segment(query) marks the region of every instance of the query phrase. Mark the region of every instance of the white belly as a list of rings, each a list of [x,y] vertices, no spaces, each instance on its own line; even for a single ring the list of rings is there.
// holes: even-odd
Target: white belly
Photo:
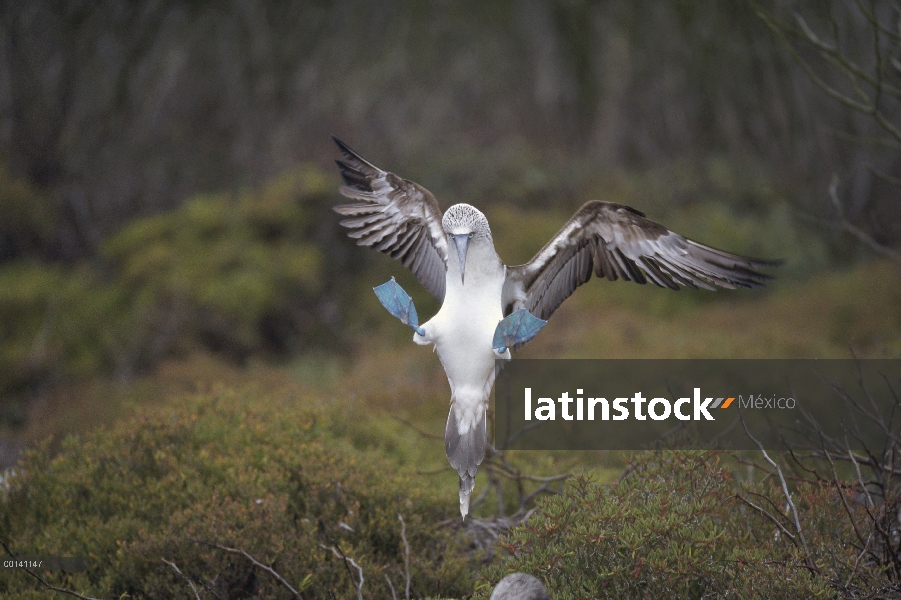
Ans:
[[[493,335],[498,323],[502,318],[499,292],[495,298],[466,298],[450,306],[446,304],[435,318],[435,346],[450,382],[453,391],[456,397],[458,388],[465,387],[476,387],[479,394],[483,393],[487,379],[493,375],[495,355],[492,346]]]
[[[491,248],[491,256],[470,256],[467,261],[465,282],[461,282],[458,265],[452,260],[448,270],[445,299],[439,312],[423,326],[428,332],[430,340],[434,345],[448,377],[458,418],[457,423],[462,430],[471,427],[476,419],[483,418],[494,379],[495,359],[499,357],[492,348],[493,335],[498,324],[503,319],[501,297],[505,273],[505,268]]]

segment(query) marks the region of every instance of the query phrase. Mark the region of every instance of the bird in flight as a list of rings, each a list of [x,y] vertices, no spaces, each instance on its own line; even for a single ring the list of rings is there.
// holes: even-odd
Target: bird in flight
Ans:
[[[510,346],[519,346],[532,336],[574,290],[595,275],[613,281],[619,279],[674,289],[757,288],[770,277],[756,270],[778,264],[732,254],[694,242],[645,217],[643,213],[623,205],[595,200],[585,203],[527,264],[507,267],[496,253],[489,224],[483,213],[467,203],[454,204],[443,215],[434,196],[422,186],[374,166],[333,135],[344,159],[336,160],[345,184],[339,192],[356,203],[333,206],[344,218],[340,223],[361,246],[368,246],[401,261],[442,305],[437,314],[419,327],[410,298],[391,280],[392,290],[375,290],[385,306],[415,329],[413,341],[421,345],[433,344],[447,375],[452,395],[445,433],[446,455],[460,477],[460,512],[466,517],[476,472],[485,455],[487,440],[486,412],[495,377],[495,359],[510,359]],[[503,327],[508,334],[530,319],[526,335],[506,335],[506,343],[497,343],[496,335]],[[386,295],[399,310],[391,310]]]

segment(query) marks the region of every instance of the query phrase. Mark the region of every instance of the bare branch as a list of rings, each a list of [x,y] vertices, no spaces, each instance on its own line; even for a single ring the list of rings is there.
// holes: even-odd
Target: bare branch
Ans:
[[[851,83],[862,102],[870,102],[869,96],[862,91],[857,83],[857,77],[871,85],[879,94],[880,90],[897,97],[901,97],[901,90],[882,81],[881,76],[881,62],[877,62],[876,76],[875,77],[863,69],[839,50],[837,46],[827,44],[818,38],[809,27],[801,15],[796,13],[795,17],[801,28],[801,32],[795,31],[782,24],[789,32],[799,36],[818,50],[823,57],[831,64],[843,72]],[[875,48],[878,54],[878,43]]]
[[[398,600],[396,593],[396,592],[390,579],[386,573],[384,576],[387,582],[392,595],[392,600]]]
[[[886,83],[883,77],[884,65],[881,54],[879,37],[883,30],[877,24],[873,24],[875,17],[858,4],[859,9],[874,27],[875,75],[868,72],[851,60],[836,46],[823,42],[812,30],[800,15],[795,15],[800,29],[796,29],[779,20],[772,14],[755,2],[751,4],[756,14],[775,35],[796,64],[801,67],[814,84],[832,98],[851,109],[874,118],[878,125],[897,141],[901,142],[901,133],[880,108],[880,101],[883,93],[888,94],[894,98],[901,99],[901,89]],[[800,53],[788,39],[788,33],[813,46],[826,61],[841,72],[853,88],[858,100],[851,98],[826,82]],[[861,80],[873,88],[876,97],[872,97],[861,88]],[[833,16],[833,37],[838,39],[838,26]]]
[[[519,506],[514,515],[524,514],[528,509],[528,504],[539,494],[553,494],[558,492],[549,488],[553,482],[562,481],[571,477],[570,473],[561,474],[545,477],[534,476],[523,474],[520,469],[506,461],[505,451],[496,449],[492,444],[488,444],[486,451],[486,457],[481,466],[488,475],[489,483],[472,503],[472,507],[480,505],[485,499],[488,493],[493,489],[497,500],[497,515],[503,517],[505,512],[504,491],[503,483],[500,476],[514,483],[518,494]],[[524,482],[529,482],[541,484],[537,489],[527,494],[525,489]]]
[[[745,430],[746,435],[754,442],[761,452],[764,458],[775,470],[781,484],[782,490],[792,514],[794,522],[795,530],[802,545],[804,551],[808,569],[812,572],[819,572],[812,560],[808,545],[801,527],[796,507],[793,501],[785,478],[781,469],[777,463],[771,459],[761,443],[750,433],[743,419],[742,424]]]
[[[864,165],[872,174],[882,179],[888,183],[892,185],[897,187],[901,187],[901,178],[896,177],[892,176],[878,168],[868,163]]]
[[[868,539],[864,543],[864,547],[858,555],[850,572],[846,581],[845,586],[848,587],[854,576],[858,568],[861,558],[866,554],[874,555],[869,549],[869,543],[873,536],[872,532],[868,535]]]
[[[227,547],[217,544],[198,540],[198,542],[231,553],[242,555],[255,565],[271,574],[297,598],[302,600],[302,595],[283,578],[280,574],[270,567],[260,562],[248,553],[242,549],[236,549]]]
[[[341,552],[334,546],[328,547],[320,543],[320,547],[326,550],[330,550],[336,557],[344,560],[346,565],[348,562],[357,569],[359,576],[359,582],[357,585],[357,594],[358,600],[362,600],[362,589],[364,582],[364,578],[363,571],[360,565],[355,562],[352,558],[348,557]]]
[[[857,144],[870,146],[887,148],[896,151],[901,151],[901,143],[892,138],[884,137],[866,137],[852,134],[838,129],[830,128],[830,133],[840,139]]]
[[[875,505],[867,487],[863,480],[863,478],[860,470],[859,463],[855,460],[853,460],[853,456],[849,449],[849,454],[852,458],[852,462],[855,468],[858,478],[858,482],[867,500],[867,505],[868,511],[874,509]]]
[[[792,58],[805,72],[814,84],[840,103],[859,112],[870,114],[872,108],[869,103],[865,104],[852,99],[832,87],[819,76],[788,40],[784,30],[784,24],[778,22],[768,13],[756,4],[754,4],[754,9],[757,15],[778,38]]]
[[[856,2],[858,9],[867,19],[877,32],[885,35],[890,39],[896,42],[901,41],[901,36],[897,31],[893,31],[885,27],[878,19],[874,10],[868,11],[861,1],[862,0],[856,0]],[[895,7],[896,11],[899,11],[899,7],[895,2]]]
[[[850,222],[846,217],[841,202],[838,197],[837,190],[839,182],[838,176],[834,174],[829,186],[829,195],[833,205],[839,214],[842,229],[855,237],[874,251],[893,260],[901,262],[901,252],[880,244],[868,234]]]
[[[750,507],[757,511],[776,525],[780,532],[791,540],[796,543],[796,536],[789,532],[782,523],[766,510],[740,495],[736,495],[735,497],[743,502]]]
[[[865,550],[867,547],[867,542],[863,537],[858,527],[845,497],[844,490],[840,484],[834,462],[829,453],[824,451],[825,454],[830,463],[833,475],[833,481],[837,492],[841,500],[846,513],[854,531],[858,539]]]
[[[398,517],[401,524],[401,536],[405,549],[405,576],[406,580],[405,595],[406,600],[409,600],[410,596],[410,587],[411,583],[410,568],[410,547],[405,534],[405,523],[401,514],[398,512]]]
[[[196,599],[201,600],[198,592],[192,581],[188,577],[183,574],[174,562],[171,562],[163,558],[160,559],[168,565],[179,575],[186,580],[193,592]]]
[[[57,587],[50,584],[45,580],[30,569],[25,568],[24,571],[37,580],[46,588],[50,590],[70,595],[83,600],[98,600],[98,599],[84,595],[74,591],[64,588]],[[0,543],[9,556],[14,557],[15,556],[6,544],[2,540]]]
[[[424,431],[415,425],[404,419],[394,416],[392,418],[405,426],[409,427],[415,431],[421,436],[429,439],[433,439],[444,440],[443,436],[431,433]]]

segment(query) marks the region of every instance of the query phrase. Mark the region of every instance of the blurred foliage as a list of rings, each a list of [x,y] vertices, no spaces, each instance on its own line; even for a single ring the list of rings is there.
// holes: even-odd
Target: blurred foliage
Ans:
[[[608,171],[601,176],[603,183],[590,184],[575,198],[562,201],[552,208],[530,207],[521,203],[498,200],[485,211],[495,232],[495,243],[499,253],[507,264],[520,264],[528,261],[582,203],[594,199],[616,202],[636,208],[652,219],[685,236],[705,244],[740,254],[771,260],[783,259],[786,263],[775,272],[781,277],[806,277],[835,263],[838,258],[827,242],[800,213],[792,208],[785,194],[774,189],[775,176],[770,168],[761,162],[732,159],[724,155],[712,155],[703,160],[685,160],[659,168],[630,171]],[[700,294],[696,298],[713,298],[711,294]]]
[[[50,252],[53,244],[56,229],[59,225],[60,216],[51,202],[49,195],[43,192],[27,179],[13,176],[10,172],[6,161],[0,160],[0,214],[3,218],[3,224],[0,228],[0,262],[21,256],[43,256]]]
[[[681,291],[676,294],[664,289],[603,283],[585,286],[576,297],[565,304],[543,332],[524,349],[522,357],[593,358],[796,358],[901,357],[901,291],[897,283],[897,270],[888,260],[860,266],[854,269],[824,272],[800,282],[779,276],[767,290],[732,292]]]
[[[314,319],[307,312],[314,298],[323,292],[323,256],[308,235],[314,227],[308,205],[311,197],[332,195],[331,182],[314,168],[289,173],[258,191],[246,192],[234,196],[223,194],[195,196],[177,210],[133,222],[103,244],[102,253],[117,274],[117,282],[133,293],[134,309],[177,321],[176,327],[189,327],[210,345],[241,357],[265,347],[300,349],[312,329]],[[267,318],[272,324],[267,332]]]
[[[466,544],[435,524],[458,513],[454,494],[413,473],[406,459],[383,452],[384,432],[368,437],[379,442],[368,444],[360,434],[371,426],[366,419],[349,415],[342,405],[325,405],[312,398],[279,411],[251,391],[221,391],[184,397],[109,430],[67,440],[56,457],[37,449],[5,476],[0,493],[0,535],[14,552],[30,555],[85,556],[92,560],[89,572],[44,573],[51,582],[97,597],[170,598],[190,596],[189,584],[161,560],[173,561],[186,576],[221,597],[290,597],[273,577],[240,555],[229,554],[209,544],[241,549],[273,568],[309,598],[352,597],[356,589],[357,571],[322,546],[337,548],[364,569],[363,598],[391,598],[386,576],[402,591],[405,578],[405,551],[398,514],[402,515],[410,551],[411,588],[415,596],[464,595],[472,588],[477,556],[469,553]],[[0,594],[5,598],[41,598],[47,593],[25,573],[6,570],[0,574]]]
[[[378,165],[429,187],[443,203],[473,202],[488,214],[501,255],[510,265],[527,261],[584,201],[595,198],[629,204],[688,237],[734,252],[787,260],[771,290],[745,293],[672,292],[622,283],[592,282],[564,305],[547,330],[524,350],[523,356],[678,357],[847,356],[848,343],[861,356],[901,356],[901,304],[895,271],[880,262],[823,274],[817,270],[861,256],[848,241],[805,226],[795,209],[828,223],[827,184],[839,172],[846,217],[887,245],[898,242],[897,194],[874,178],[872,168],[897,174],[898,154],[852,141],[872,135],[872,123],[828,99],[790,60],[746,4],[679,0],[422,2],[215,2],[93,3],[39,1],[0,3],[0,376],[0,423],[20,426],[26,441],[137,413],[136,419],[34,452],[0,482],[0,534],[18,553],[92,556],[92,571],[50,575],[54,583],[102,596],[179,597],[191,591],[164,558],[223,597],[285,594],[269,574],[200,540],[244,549],[314,597],[352,597],[356,571],[319,545],[336,545],[365,569],[365,597],[389,597],[386,575],[401,589],[404,556],[397,513],[406,520],[415,595],[469,595],[478,557],[438,521],[456,518],[454,475],[447,467],[439,439],[447,409],[447,381],[432,353],[409,344],[410,332],[388,318],[368,289],[396,274],[425,317],[438,306],[396,261],[355,247],[336,226],[337,178],[329,160],[336,155],[327,134],[336,132]],[[786,539],[776,539],[772,525],[729,498],[743,488],[783,502],[769,482],[730,482],[731,471],[710,454],[640,455],[630,476],[611,487],[580,478],[504,542],[515,555],[486,569],[477,597],[509,570],[527,570],[546,579],[555,598],[731,595],[791,597],[831,593],[829,556],[854,561],[835,495],[811,485],[796,490],[820,574],[808,576]],[[841,23],[841,47],[864,66],[872,55],[871,27],[849,6],[831,1]],[[201,375],[196,361],[211,361],[210,381],[304,382],[272,393],[192,391]],[[612,459],[547,454],[510,457],[542,474]],[[22,572],[1,572],[0,596],[43,597],[44,592]],[[841,577],[864,595],[878,592],[880,578],[865,564]],[[776,14],[826,15],[821,1],[774,2]],[[95,376],[114,374],[119,382],[160,364],[159,372],[118,387]],[[380,414],[381,409],[411,420],[425,435]],[[258,358],[294,358],[279,371]],[[414,475],[411,465],[436,471]]]
[[[787,260],[778,277],[797,278],[859,256],[844,239],[807,226],[797,209],[828,221],[822,202],[830,176],[839,171],[848,195],[847,217],[888,245],[900,219],[864,164],[893,173],[892,153],[873,154],[829,133],[839,125],[848,135],[866,135],[866,119],[851,119],[796,68],[748,4],[666,1],[551,2],[546,0],[430,4],[393,0],[378,7],[355,0],[325,3],[170,1],[131,5],[40,1],[0,4],[0,104],[0,398],[78,377],[112,372],[121,380],[169,355],[200,349],[224,354],[240,364],[255,356],[284,358],[310,349],[345,352],[379,334],[400,340],[368,289],[396,275],[426,316],[438,306],[399,264],[352,245],[328,207],[338,201],[330,133],[336,132],[378,165],[430,188],[445,207],[459,200],[479,205],[492,223],[500,254],[510,265],[527,261],[584,201],[594,198],[627,204],[689,237],[733,252]],[[575,296],[665,316],[720,300],[721,294],[672,294],[635,286],[602,284]],[[853,57],[869,56],[869,24],[851,19],[843,28]],[[0,401],[0,421],[22,422],[23,404]],[[812,8],[811,0],[796,0],[778,11]]]
[[[602,485],[582,477],[569,483],[563,495],[542,500],[537,511],[525,524],[497,542],[507,552],[507,559],[483,570],[482,577],[494,583],[510,572],[524,571],[544,580],[553,598],[563,600],[586,598],[654,598],[763,597],[790,598],[833,597],[838,584],[864,598],[888,589],[890,581],[876,566],[857,560],[855,531],[831,483],[800,485],[793,491],[812,556],[811,569],[803,552],[785,536],[778,534],[772,522],[734,497],[740,492],[769,508],[785,505],[781,489],[771,479],[739,482],[734,479],[734,465],[727,456],[710,452],[680,452],[658,451],[635,455],[626,476],[614,485]],[[855,519],[862,522],[866,518],[864,506],[851,504]],[[485,587],[474,598],[487,598],[489,590]]]
[[[197,196],[175,210],[134,221],[104,243],[100,259],[66,268],[56,263],[40,263],[24,259],[0,264],[0,394],[6,395],[43,382],[112,372],[122,377],[153,364],[172,351],[206,348],[242,361],[253,353],[281,355],[318,345],[341,343],[336,331],[338,315],[316,312],[324,295],[337,293],[339,283],[327,276],[342,265],[325,266],[312,214],[331,199],[332,181],[314,167],[301,167],[276,179],[259,190]]]
[[[67,272],[57,266],[16,262],[0,266],[0,311],[3,315],[2,328],[0,389],[7,394],[43,380],[97,373],[113,367],[114,357],[109,346],[115,335],[129,334],[128,322],[124,322],[120,307],[123,296],[103,281],[94,270],[85,267]]]
[[[437,175],[429,187],[441,197],[455,193],[489,206],[495,199],[548,206],[571,200],[587,185],[604,186],[598,171],[645,170],[716,155],[768,165],[780,190],[817,217],[828,217],[827,185],[833,173],[841,173],[849,218],[889,243],[897,237],[897,203],[866,166],[897,174],[898,153],[848,142],[872,134],[872,124],[822,94],[745,2],[663,0],[550,1],[544,0],[463,1],[450,4],[389,0],[376,5],[356,0],[313,3],[161,0],[150,4],[35,0],[0,5],[0,37],[8,41],[0,55],[0,150],[11,170],[50,198],[53,218],[40,224],[40,247],[10,218],[17,214],[0,202],[0,259],[38,254],[63,259],[95,255],[106,239],[132,220],[175,208],[199,193],[257,184],[305,160],[325,166],[334,152],[327,134],[334,132],[387,168],[404,166],[402,175],[422,182],[426,173]],[[794,0],[768,3],[779,16],[804,13],[815,30],[828,30],[828,9],[841,24],[839,47],[864,68],[873,60],[872,27],[847,3]],[[877,2],[882,25],[894,35],[893,7]],[[887,33],[881,42],[887,58],[893,38]],[[820,75],[835,86],[837,78],[828,69]],[[896,75],[885,60],[886,77]]]
[[[857,158],[842,170],[833,169],[828,191],[828,212],[820,211],[817,215],[821,221],[857,239],[860,244],[879,254],[901,263],[901,253],[892,248],[901,238],[898,193],[901,183],[897,175],[901,162],[901,94],[898,87],[901,82],[901,7],[897,3],[874,1],[869,3],[832,1],[815,6],[778,2],[761,4],[751,0],[750,5],[759,19],[766,25],[785,53],[808,77],[819,93],[843,109],[831,118],[831,133],[849,148]]]
[[[7,317],[0,332],[0,395],[18,394],[46,383],[109,372],[121,379],[157,363],[163,356],[200,349],[221,353],[242,364],[251,356],[282,357],[313,349],[346,350],[350,339],[366,339],[387,319],[368,289],[394,275],[410,290],[423,316],[437,310],[438,305],[396,261],[358,249],[344,234],[330,208],[336,201],[336,176],[304,164],[255,189],[195,195],[177,209],[134,220],[104,242],[95,258],[68,265],[22,257],[0,264],[0,314]],[[500,254],[510,265],[527,261],[563,224],[582,201],[597,196],[639,207],[656,219],[699,240],[738,252],[791,258],[783,275],[806,273],[829,261],[825,243],[806,233],[770,189],[766,169],[755,171],[712,159],[707,169],[683,167],[632,174],[610,173],[604,194],[585,191],[580,199],[563,202],[573,208],[551,209],[500,201],[514,192],[495,190],[495,202],[486,207]],[[637,308],[658,297],[630,284],[615,284],[607,294]],[[713,294],[667,294],[665,306],[712,301]],[[6,179],[0,193],[19,200],[35,192],[17,180]],[[21,419],[21,411],[7,401],[5,421],[12,424]],[[536,191],[550,184],[536,175]],[[402,332],[389,327],[385,334],[398,339]],[[736,212],[736,205],[747,205],[745,212]],[[518,181],[511,170],[509,183]]]
[[[56,419],[58,432],[104,412],[97,402],[128,400],[127,412],[138,416],[30,456],[7,474],[0,510],[0,530],[17,553],[93,554],[98,569],[85,573],[47,574],[52,583],[105,598],[136,586],[132,595],[179,596],[191,593],[186,582],[160,560],[165,557],[189,576],[209,583],[220,572],[217,583],[237,594],[257,588],[270,597],[283,593],[266,572],[251,567],[246,559],[190,541],[195,538],[244,549],[298,586],[310,574],[308,596],[352,597],[354,572],[317,545],[332,540],[365,568],[364,594],[390,598],[384,573],[398,590],[402,562],[396,513],[403,513],[411,546],[414,579],[424,595],[486,596],[487,586],[511,570],[527,570],[548,581],[554,598],[591,597],[575,585],[586,581],[629,597],[652,597],[665,581],[688,596],[702,589],[769,590],[774,598],[827,589],[828,577],[806,578],[784,541],[775,541],[773,525],[726,498],[743,488],[724,477],[741,472],[702,454],[636,458],[633,473],[619,484],[573,483],[561,499],[551,498],[505,544],[529,543],[528,552],[486,568],[478,585],[468,544],[435,523],[456,517],[456,475],[446,464],[440,435],[447,410],[447,381],[432,351],[409,344],[409,333],[387,320],[369,334],[378,340],[358,345],[351,360],[324,353],[308,354],[280,368],[259,360],[237,370],[228,361],[169,360],[156,372],[126,385],[71,389],[36,415],[34,426],[46,428]],[[889,264],[881,263],[789,284],[758,300],[736,299],[683,312],[679,319],[586,300],[567,304],[553,334],[539,336],[527,350],[542,355],[581,351],[583,356],[661,355],[670,356],[845,356],[848,335],[866,342],[863,356],[877,354],[886,342],[901,350],[901,304]],[[840,537],[848,532],[834,494],[811,487],[795,496],[820,557],[832,550],[849,559]],[[546,474],[605,462],[596,454],[523,452],[514,459],[531,474]],[[1,584],[27,598],[46,594],[22,573],[5,572]],[[863,567],[855,573],[857,588],[875,591],[880,580]],[[779,490],[749,479],[743,489],[765,494],[779,507]],[[298,524],[289,498],[310,498]],[[593,288],[601,295],[632,286],[600,283]],[[299,494],[295,478],[298,466],[308,493]],[[495,498],[489,497],[478,516],[491,515]],[[384,414],[410,420],[425,436]],[[396,348],[383,332],[399,330]],[[323,526],[322,539],[302,518]],[[640,564],[628,548],[649,553]],[[831,340],[827,333],[840,325],[842,338]],[[835,298],[835,307],[823,309],[821,298]]]

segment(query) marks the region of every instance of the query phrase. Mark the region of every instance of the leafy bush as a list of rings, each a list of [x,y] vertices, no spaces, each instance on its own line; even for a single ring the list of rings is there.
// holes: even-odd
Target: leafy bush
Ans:
[[[554,599],[602,598],[813,597],[835,596],[838,588],[862,594],[881,592],[889,582],[876,566],[860,560],[853,528],[834,488],[827,484],[802,483],[793,493],[810,551],[809,557],[769,520],[736,498],[739,492],[772,512],[787,511],[781,489],[767,483],[753,482],[737,485],[719,459],[723,455],[707,452],[651,452],[638,456],[628,476],[617,484],[603,487],[585,478],[575,479],[561,496],[544,499],[535,515],[498,543],[508,554],[506,561],[484,569],[483,578],[495,583],[508,573],[521,570],[544,579]],[[858,519],[865,510],[851,501],[851,509]],[[476,598],[488,598],[489,587],[483,584]]]
[[[43,573],[51,583],[97,597],[182,597],[190,594],[188,579],[207,597],[204,587],[223,597],[288,597],[288,591],[274,576],[242,554],[226,551],[237,548],[273,569],[308,597],[352,597],[359,581],[357,568],[335,555],[332,549],[358,564],[364,573],[364,598],[391,598],[388,579],[397,590],[403,587],[406,554],[402,530],[410,547],[410,572],[414,595],[482,598],[507,572],[524,571],[544,579],[554,599],[582,598],[843,597],[893,596],[889,574],[862,552],[856,541],[871,534],[865,509],[852,484],[836,486],[828,480],[795,483],[792,495],[807,540],[799,542],[781,489],[771,478],[733,479],[736,466],[730,455],[711,452],[649,452],[637,456],[622,481],[605,486],[583,476],[569,483],[561,496],[545,498],[525,524],[499,540],[497,556],[508,556],[484,567],[477,586],[471,544],[438,523],[459,518],[446,489],[409,471],[416,443],[398,436],[380,418],[366,418],[352,406],[318,405],[314,398],[304,397],[305,408],[275,409],[270,399],[247,392],[221,392],[193,397],[82,440],[70,437],[57,457],[36,450],[7,477],[0,492],[0,538],[18,555],[88,556],[92,565],[88,572]],[[14,598],[43,598],[39,584],[22,572],[0,572],[0,596]],[[781,529],[742,498],[764,508],[785,526]]]
[[[59,208],[53,204],[50,196],[42,192],[34,185],[25,179],[13,176],[10,172],[5,161],[0,156],[0,262],[22,257],[53,256],[59,254],[58,234],[55,230],[60,219]]]
[[[45,451],[33,451],[8,479],[0,504],[0,530],[3,540],[18,556],[90,556],[89,572],[43,573],[53,584],[96,597],[169,598],[192,596],[188,582],[163,560],[171,562],[201,590],[205,587],[222,597],[291,597],[286,587],[247,558],[215,546],[239,549],[272,568],[309,598],[354,597],[359,574],[352,564],[334,556],[331,547],[363,568],[365,598],[391,598],[387,576],[397,590],[405,587],[405,551],[400,513],[409,547],[411,585],[415,595],[464,594],[473,588],[472,565],[466,552],[467,544],[435,524],[455,516],[456,508],[443,489],[435,489],[374,447],[360,450],[346,438],[331,434],[336,419],[324,408],[278,411],[249,409],[259,400],[245,394],[228,392],[195,398],[81,440],[69,437],[59,455],[51,458]],[[38,583],[22,572],[0,572],[0,596],[7,598],[45,598]]]
[[[322,257],[309,235],[313,226],[308,205],[316,197],[332,192],[327,179],[316,169],[302,169],[282,176],[260,190],[235,196],[227,194],[202,195],[192,198],[177,210],[133,222],[105,243],[103,253],[116,271],[116,284],[128,290],[133,312],[154,316],[157,331],[189,332],[198,341],[241,358],[252,352],[268,349],[298,348],[317,322],[308,309],[322,287]],[[151,344],[165,344],[164,340],[147,340]]]
[[[176,348],[205,347],[241,360],[253,353],[285,353],[316,344],[334,343],[334,329],[315,311],[325,292],[338,286],[326,268],[312,233],[316,229],[311,214],[333,192],[330,180],[315,168],[303,167],[279,177],[262,189],[236,195],[222,194],[197,196],[176,210],[134,221],[105,243],[102,259],[72,267],[19,260],[0,265],[0,396],[14,393],[42,381],[112,372],[123,376],[153,363]]]
[[[60,267],[16,260],[0,267],[0,360],[0,395],[17,391],[35,382],[113,370],[122,356],[116,352],[122,342],[134,333],[132,329],[136,324],[124,310],[128,294],[103,280],[95,269],[84,266],[67,271]]]

